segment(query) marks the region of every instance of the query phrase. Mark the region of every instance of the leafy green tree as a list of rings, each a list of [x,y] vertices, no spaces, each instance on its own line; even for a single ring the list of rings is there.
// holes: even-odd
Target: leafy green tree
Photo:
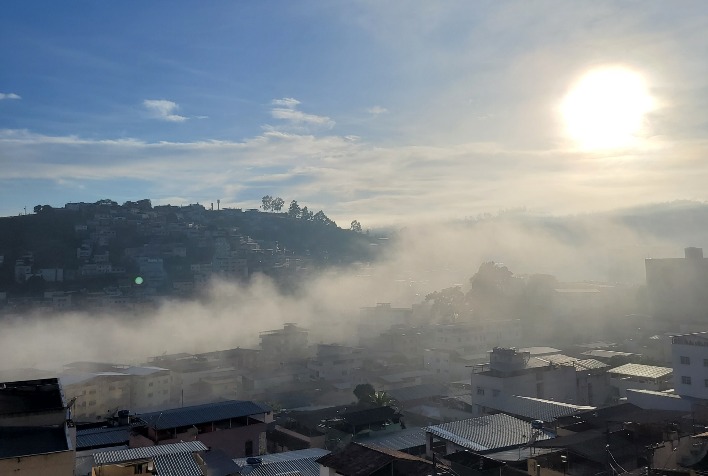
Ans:
[[[384,391],[377,391],[369,397],[369,402],[374,406],[378,407],[382,406],[386,406],[397,407],[397,402],[391,395]]]
[[[263,211],[268,211],[273,209],[273,199],[270,195],[266,195],[262,197],[262,204],[261,209],[262,207]]]
[[[375,388],[369,383],[365,383],[357,385],[353,391],[354,394],[357,398],[358,404],[362,405],[370,402],[372,397],[376,392]]]
[[[307,206],[304,206],[301,211],[301,213],[300,218],[307,221],[311,221],[313,218],[313,212],[309,211]]]
[[[361,223],[356,220],[351,221],[350,230],[355,232],[360,233],[362,232],[362,228]]]
[[[293,200],[290,205],[288,211],[288,216],[292,218],[299,218],[301,215],[301,209],[297,202],[298,201]]]
[[[272,210],[277,212],[281,210],[285,203],[283,199],[279,197],[275,197],[277,198],[273,198],[270,205],[271,205],[271,210]]]

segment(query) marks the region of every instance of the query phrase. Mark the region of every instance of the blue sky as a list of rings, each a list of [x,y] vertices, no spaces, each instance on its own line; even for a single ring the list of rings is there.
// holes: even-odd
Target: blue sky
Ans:
[[[676,199],[706,200],[708,80],[708,8],[703,1],[474,1],[428,2],[223,1],[13,2],[3,5],[0,32],[0,215],[15,215],[38,204],[57,206],[74,201],[153,199],[153,204],[221,203],[233,207],[255,208],[266,193],[325,212],[342,226],[358,218],[365,227],[424,219],[446,219],[521,207],[540,213],[574,213]],[[595,150],[580,147],[568,137],[558,108],[567,92],[586,72],[609,65],[631,69],[642,76],[654,103],[631,145]]]

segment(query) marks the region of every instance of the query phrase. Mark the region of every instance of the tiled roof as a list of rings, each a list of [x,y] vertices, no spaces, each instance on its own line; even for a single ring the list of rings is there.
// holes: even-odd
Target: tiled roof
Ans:
[[[541,420],[549,422],[561,417],[570,415],[579,411],[590,410],[596,408],[591,406],[582,406],[565,403],[522,396],[514,396],[496,399],[486,405],[496,410],[525,418]]]
[[[161,429],[166,429],[193,425],[208,422],[217,421],[270,412],[270,408],[251,401],[241,401],[234,400],[230,401],[220,402],[173,409],[143,414],[139,416],[150,428]]]
[[[502,413],[446,423],[425,428],[426,431],[440,438],[454,443],[464,448],[475,451],[484,452],[528,444],[532,434],[537,433],[536,441],[550,439],[550,435],[542,431],[533,430],[530,423]]]
[[[189,453],[201,451],[206,451],[208,448],[200,441],[191,441],[178,443],[127,449],[128,450],[107,451],[94,454],[94,461],[96,465],[117,463],[142,459],[148,459],[160,455],[165,455],[183,453]]]
[[[177,453],[179,454],[161,455],[154,456],[155,471],[157,476],[204,476],[203,472],[191,453]]]
[[[76,437],[76,442],[77,450],[88,448],[95,448],[105,446],[119,445],[124,444],[129,441],[130,433],[129,427],[117,427],[115,428],[101,428],[95,429],[77,430]]]
[[[609,370],[607,371],[611,374],[616,374],[633,377],[639,377],[656,379],[666,377],[673,373],[673,368],[646,365],[629,363]]]

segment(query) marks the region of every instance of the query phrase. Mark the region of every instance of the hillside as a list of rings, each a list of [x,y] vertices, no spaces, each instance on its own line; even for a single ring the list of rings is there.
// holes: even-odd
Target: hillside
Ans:
[[[378,240],[364,233],[341,229],[324,215],[282,213],[235,209],[209,210],[202,205],[178,206],[152,206],[148,199],[119,205],[109,199],[93,203],[71,203],[62,208],[35,206],[35,213],[21,216],[0,218],[0,295],[8,308],[17,309],[35,305],[61,307],[56,298],[63,297],[67,308],[82,304],[105,306],[149,300],[156,296],[193,294],[214,276],[237,280],[246,280],[256,273],[270,275],[286,290],[313,270],[373,259]]]

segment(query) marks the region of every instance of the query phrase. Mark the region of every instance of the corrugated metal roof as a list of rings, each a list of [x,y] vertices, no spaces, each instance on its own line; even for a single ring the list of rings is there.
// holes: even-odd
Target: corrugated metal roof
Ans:
[[[296,460],[275,462],[248,467],[241,470],[241,474],[251,476],[320,476],[320,465],[315,461],[320,457],[311,457]]]
[[[200,451],[206,451],[208,448],[200,441],[190,441],[186,442],[128,449],[127,450],[107,451],[94,454],[94,461],[96,465],[117,463],[142,459],[148,459],[160,455],[184,453],[190,453]]]
[[[585,359],[583,360],[579,360],[574,363],[575,366],[589,370],[598,369],[608,367],[610,366],[598,360],[594,359]]]
[[[609,370],[609,374],[616,374],[633,377],[653,378],[651,379],[662,378],[668,376],[673,372],[673,368],[646,365],[629,363]]]
[[[497,399],[485,404],[491,408],[504,412],[523,417],[551,422],[561,417],[570,415],[579,411],[591,410],[595,408],[591,406],[582,406],[559,402],[522,396],[511,396]]]
[[[89,448],[105,446],[125,444],[130,439],[130,431],[129,427],[120,427],[116,428],[103,428],[82,430],[78,430],[76,434],[76,445],[78,450],[85,448]]]
[[[251,401],[241,401],[234,400],[230,401],[220,402],[173,409],[157,412],[147,413],[140,415],[140,419],[144,421],[150,428],[161,429],[167,429],[229,419],[270,412],[270,408]]]
[[[154,457],[155,470],[157,476],[204,476],[204,472],[196,462],[192,453],[179,453],[168,455],[158,455]]]
[[[314,457],[315,459],[330,453],[330,451],[319,448],[307,448],[309,449],[298,450],[262,455],[258,456],[262,461],[263,464],[295,460]],[[238,458],[233,460],[233,461],[241,466],[247,466],[247,458]]]
[[[430,432],[434,435],[470,450],[482,452],[522,445],[528,443],[532,434],[537,433],[536,441],[550,439],[550,435],[542,431],[533,430],[530,423],[508,415],[501,413],[499,414],[446,423],[425,428],[426,432]]]
[[[376,435],[356,440],[359,443],[365,444],[369,446],[391,449],[399,451],[420,446],[426,445],[424,428],[419,428],[409,428],[392,433],[388,433],[380,436]]]

